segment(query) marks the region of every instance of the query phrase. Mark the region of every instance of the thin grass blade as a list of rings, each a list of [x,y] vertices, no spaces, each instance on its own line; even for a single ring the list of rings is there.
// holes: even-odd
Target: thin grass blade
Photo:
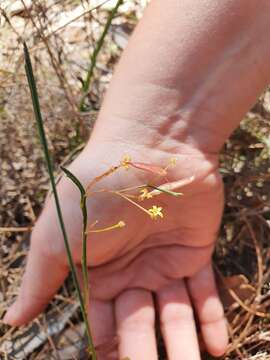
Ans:
[[[72,275],[73,280],[77,294],[79,300],[83,318],[86,328],[86,332],[88,343],[89,349],[92,355],[92,359],[96,360],[96,356],[94,348],[88,320],[86,310],[84,306],[83,297],[80,288],[75,265],[73,260],[71,251],[68,240],[67,233],[65,227],[59,199],[57,191],[56,184],[53,172],[53,166],[49,151],[46,137],[44,129],[42,117],[40,107],[38,94],[30,57],[28,49],[26,43],[24,43],[24,47],[25,69],[31,94],[31,96],[34,112],[39,134],[39,136],[43,151],[51,185],[56,207],[59,222],[62,233],[66,251],[68,260]]]

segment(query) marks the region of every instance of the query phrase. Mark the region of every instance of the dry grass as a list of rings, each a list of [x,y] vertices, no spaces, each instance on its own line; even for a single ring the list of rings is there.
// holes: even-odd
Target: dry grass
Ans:
[[[108,3],[92,11],[95,1],[61,1],[39,0],[29,7],[27,0],[23,2],[6,1],[2,3],[0,38],[3,48],[0,60],[0,143],[1,147],[0,208],[0,317],[16,295],[23,270],[29,242],[29,232],[39,214],[48,186],[48,181],[36,132],[23,67],[22,50],[18,40],[22,36],[29,44],[37,76],[46,129],[50,139],[50,147],[57,165],[71,160],[82,147],[87,134],[95,119],[104,93],[112,75],[112,70],[131,32],[142,12],[142,1],[126,1],[112,27],[100,54],[90,92],[87,98],[89,112],[82,114],[77,111],[81,90],[81,82],[88,65],[90,52],[104,25],[107,15]],[[231,342],[225,359],[244,359],[253,360],[270,359],[270,324],[268,312],[270,307],[269,233],[270,209],[269,187],[270,169],[269,161],[270,145],[270,91],[266,91],[225,146],[221,159],[221,169],[226,187],[226,207],[215,259],[219,283],[224,285],[221,292],[229,322]],[[0,344],[10,345],[2,359],[79,359],[83,341],[81,322],[74,297],[72,283],[68,280],[56,296],[44,314],[27,326],[17,329],[11,329],[2,325],[0,331]]]

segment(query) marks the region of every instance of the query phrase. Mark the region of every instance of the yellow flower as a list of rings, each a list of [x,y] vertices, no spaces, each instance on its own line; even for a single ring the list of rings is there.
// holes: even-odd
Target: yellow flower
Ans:
[[[159,207],[155,205],[153,205],[153,207],[149,209],[148,208],[148,212],[149,212],[152,219],[155,220],[159,217],[163,218],[162,207]]]
[[[153,197],[146,188],[144,188],[140,190],[139,200],[143,201],[143,200],[152,198]]]
[[[165,170],[168,170],[170,168],[175,167],[178,159],[176,157],[172,157],[171,159],[170,157],[168,164],[165,168]]]
[[[121,166],[125,168],[127,170],[129,169],[130,165],[129,165],[131,161],[131,157],[129,155],[125,155],[122,160],[121,162]]]
[[[178,159],[175,157],[173,157],[169,159],[169,165],[171,166],[175,166]]]

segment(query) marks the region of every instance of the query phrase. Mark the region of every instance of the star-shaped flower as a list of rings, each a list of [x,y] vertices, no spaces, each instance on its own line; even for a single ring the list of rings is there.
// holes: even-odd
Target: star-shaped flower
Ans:
[[[130,166],[131,158],[129,155],[125,155],[122,160],[121,162],[121,166],[127,170],[128,170]]]
[[[149,199],[153,197],[151,193],[149,193],[149,191],[145,188],[144,188],[140,190],[139,200],[142,200],[140,201],[147,199]]]
[[[177,162],[177,158],[175,157],[173,157],[169,159],[169,165],[171,166],[175,166]]]
[[[148,210],[149,213],[152,219],[155,220],[159,217],[163,218],[162,207],[159,207],[155,205],[153,205],[153,207],[149,209]]]

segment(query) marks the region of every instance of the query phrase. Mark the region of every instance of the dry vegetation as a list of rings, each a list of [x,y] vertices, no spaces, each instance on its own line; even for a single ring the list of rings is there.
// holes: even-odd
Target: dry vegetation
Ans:
[[[99,56],[90,91],[87,97],[88,112],[80,113],[77,109],[81,94],[81,85],[89,64],[89,56],[105,24],[109,11],[115,2],[109,1],[68,0],[64,1],[51,0],[21,1],[3,0],[0,5],[1,17],[0,40],[2,47],[0,58],[0,144],[1,152],[0,203],[0,317],[16,295],[25,263],[25,258],[29,244],[29,232],[39,214],[48,186],[48,181],[34,123],[23,65],[22,50],[19,40],[23,37],[29,45],[37,77],[46,130],[50,140],[50,147],[56,165],[69,161],[79,152],[96,117],[102,97],[111,77],[113,68],[130,34],[142,12],[144,1],[126,1],[114,19]],[[269,250],[270,198],[269,186],[270,168],[269,160],[270,148],[270,91],[266,91],[227,143],[221,156],[221,169],[226,187],[226,206],[220,235],[215,256],[215,262],[222,295],[229,323],[231,342],[225,359],[242,359],[255,360],[270,359],[270,319],[268,313],[270,306],[270,283]],[[69,279],[44,313],[26,327],[12,329],[1,324],[0,335],[0,348],[3,359],[77,359],[85,357],[81,351],[83,342],[81,321],[74,295],[72,283]]]

